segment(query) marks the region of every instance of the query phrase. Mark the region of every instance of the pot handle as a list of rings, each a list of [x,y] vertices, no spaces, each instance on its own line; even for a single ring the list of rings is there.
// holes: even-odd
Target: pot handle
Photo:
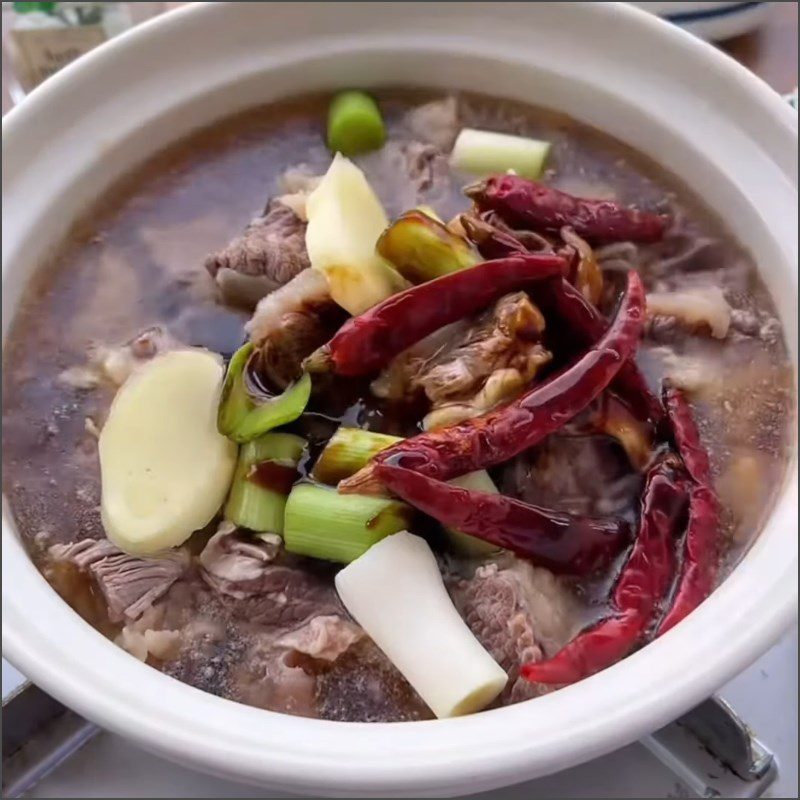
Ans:
[[[668,768],[698,797],[745,798],[761,797],[777,775],[776,758],[754,735],[726,701],[717,696],[713,696],[670,724],[641,740],[642,744]]]

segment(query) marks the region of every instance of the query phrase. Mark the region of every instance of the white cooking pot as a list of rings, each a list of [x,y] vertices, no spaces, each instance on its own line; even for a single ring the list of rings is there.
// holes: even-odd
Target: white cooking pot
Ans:
[[[399,84],[471,89],[556,108],[612,134],[657,159],[699,193],[753,253],[776,303],[797,364],[797,116],[761,81],[710,46],[644,12],[621,4],[491,3],[226,3],[199,4],[156,20],[111,41],[48,80],[3,121],[3,332],[7,330],[25,282],[84,208],[121,174],[190,130],[243,108],[312,89]],[[797,472],[795,459],[761,536],[732,574],[703,606],[665,636],[605,672],[542,698],[460,719],[375,725],[311,720],[258,710],[205,694],[145,666],[102,637],[64,603],[31,564],[3,509],[3,644],[6,657],[44,689],[90,719],[164,756],[219,775],[283,789],[342,796],[443,796],[477,792],[555,771],[615,749],[657,728],[701,700],[763,653],[795,619],[797,596]]]

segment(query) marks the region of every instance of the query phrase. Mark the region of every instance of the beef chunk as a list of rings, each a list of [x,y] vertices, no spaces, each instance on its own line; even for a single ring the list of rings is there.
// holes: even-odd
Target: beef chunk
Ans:
[[[332,581],[328,576],[316,575],[303,565],[293,566],[282,564],[271,564],[264,569],[260,584],[261,592],[240,600],[229,598],[226,603],[234,617],[253,622],[268,628],[290,629],[303,624],[314,616],[335,614],[344,615],[344,611],[335,592]]]
[[[346,318],[346,314],[330,297],[327,280],[322,273],[314,269],[307,269],[300,273],[283,287],[265,297],[259,302],[251,319],[246,327],[249,337],[259,349],[259,369],[268,383],[282,390],[300,375],[302,360],[327,341]]]
[[[449,326],[447,330],[437,332],[398,356],[372,385],[372,392],[378,396],[395,399],[422,391],[431,403],[432,410],[425,419],[425,428],[436,428],[482,414],[496,405],[519,394],[552,355],[538,341],[544,326],[544,318],[525,293],[517,292],[501,297],[491,309],[478,316],[471,325]]]
[[[104,384],[110,384],[116,387],[121,386],[137,367],[159,354],[178,348],[181,344],[164,326],[151,326],[123,345],[113,346],[94,344],[89,349],[88,363],[84,366],[69,367],[59,375],[59,380],[66,385],[79,389],[88,390]]]
[[[459,131],[458,105],[456,96],[448,97],[423,104],[412,109],[405,115],[404,122],[412,134],[418,139],[433,145],[443,152],[449,152]]]
[[[479,567],[470,578],[448,580],[454,602],[472,631],[495,659],[509,673],[509,681],[499,698],[501,705],[536,696],[544,692],[544,687],[531,684],[519,676],[520,665],[551,656],[567,642],[578,624],[576,605],[566,587],[550,572],[520,559],[512,559],[506,564],[491,563]]]
[[[500,472],[498,486],[502,492],[536,505],[555,508],[575,514],[596,516],[628,514],[636,507],[641,489],[642,476],[632,468],[629,458],[618,441],[607,435],[572,435],[565,433],[552,435],[539,445],[521,454],[505,465]]]
[[[253,220],[242,235],[233,239],[226,247],[206,259],[205,267],[218,283],[226,301],[252,307],[265,295],[285,284],[310,265],[305,245],[305,233],[306,223],[288,206],[278,201],[272,201],[268,205],[264,215]]]
[[[233,617],[259,624],[269,628],[288,631],[298,627],[314,617],[344,613],[334,590],[330,574],[318,574],[305,562],[281,551],[279,539],[265,542],[240,533],[230,523],[222,523],[216,534],[211,538],[199,557],[202,578]]]
[[[53,561],[67,561],[91,575],[106,601],[109,617],[113,621],[138,618],[185,573],[189,565],[189,554],[183,549],[169,552],[158,558],[143,558],[127,555],[106,539],[95,540],[87,539],[75,543],[53,545],[48,552]]]
[[[295,662],[292,652],[281,651],[274,646],[269,637],[252,636],[250,648],[235,663],[229,671],[227,678],[230,698],[256,707],[287,713],[316,717],[315,698],[316,676]]]

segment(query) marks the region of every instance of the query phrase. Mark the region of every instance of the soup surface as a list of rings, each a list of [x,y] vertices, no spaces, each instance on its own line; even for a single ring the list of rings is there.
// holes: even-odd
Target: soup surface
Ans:
[[[261,539],[214,519],[166,560],[128,558],[107,541],[100,513],[101,494],[98,440],[119,382],[156,353],[183,346],[208,348],[228,359],[246,339],[245,325],[265,284],[238,280],[234,272],[282,284],[293,254],[303,261],[304,194],[332,163],[324,134],[328,97],[310,97],[252,110],[193,134],[145,163],[96,202],[34,278],[14,321],[4,354],[3,403],[3,488],[31,556],[56,592],[100,632],[161,671],[208,692],[261,708],[337,720],[389,721],[429,718],[433,712],[399,670],[347,612],[333,585],[340,564],[283,551],[280,539]],[[552,142],[541,182],[579,197],[604,199],[667,216],[667,229],[658,242],[593,243],[597,271],[574,279],[606,316],[613,317],[629,270],[638,270],[648,294],[649,313],[635,360],[656,395],[664,382],[683,391],[693,409],[721,508],[714,549],[722,578],[756,536],[784,476],[791,420],[792,378],[779,321],[753,263],[718,217],[654,163],[599,132],[555,113],[485,97],[397,91],[378,96],[389,137],[381,149],[355,158],[391,219],[423,204],[447,221],[471,207],[462,188],[476,177],[452,169],[447,157],[459,127],[514,133]],[[613,612],[615,579],[624,574],[630,548],[623,548],[604,567],[576,577],[506,551],[465,548],[426,515],[416,515],[408,528],[430,542],[449,595],[474,635],[509,677],[494,705],[535,697],[564,683],[526,680],[520,667],[552,659],[575,635]],[[477,399],[493,370],[474,375],[477,347],[496,331],[501,309],[489,306],[482,316],[455,325],[422,356],[428,367],[411,369],[400,357],[380,376],[317,378],[306,412],[285,428],[307,442],[296,479],[306,483],[326,443],[340,424],[405,437],[485,413]],[[601,398],[542,441],[489,469],[500,493],[536,506],[583,517],[613,517],[635,530],[640,522],[642,492],[661,432],[621,417]],[[286,195],[290,226],[256,258],[223,250],[273,198]],[[547,324],[527,380],[542,381],[577,355],[561,349],[561,334],[544,309]],[[323,322],[327,333],[285,368],[280,348],[265,380],[276,393],[298,376],[292,372],[348,315],[331,312]],[[593,270],[581,239],[563,230],[540,246],[568,247],[580,269]],[[687,566],[685,533],[691,513],[682,507],[672,541],[675,575]],[[392,380],[414,372],[415,388],[392,389]],[[450,370],[441,393],[428,366]],[[304,332],[283,318],[284,332],[297,343]],[[618,658],[653,635],[653,622]],[[530,298],[506,295],[515,315]],[[470,391],[453,389],[466,368]],[[669,605],[669,593],[657,601],[660,612]]]

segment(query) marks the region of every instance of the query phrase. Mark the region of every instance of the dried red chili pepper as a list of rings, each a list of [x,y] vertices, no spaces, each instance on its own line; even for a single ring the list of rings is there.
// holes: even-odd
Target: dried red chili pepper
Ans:
[[[634,353],[641,333],[644,316],[644,289],[637,273],[631,271],[628,275],[628,288],[613,323],[604,336],[575,363],[545,383],[534,386],[514,401],[485,415],[407,439],[379,453],[369,465],[339,485],[339,491],[361,493],[375,490],[374,466],[399,455],[403,456],[403,465],[430,477],[445,481],[453,477],[507,461],[560,428],[599,396],[618,373],[619,369]]]
[[[403,457],[399,456],[389,463],[381,463],[376,468],[376,475],[391,492],[446,526],[474,536],[533,560],[538,564],[555,572],[584,575],[609,564],[629,539],[629,526],[623,519],[581,517],[528,504],[508,496],[464,489],[420,474],[402,466]]]
[[[583,679],[618,661],[629,654],[647,623],[642,614],[635,610],[605,618],[593,626],[585,630],[563,648],[552,658],[538,662],[533,662],[522,665],[520,672],[522,676],[531,682],[548,684],[570,684]]]
[[[564,319],[581,346],[591,345],[600,338],[607,329],[608,322],[594,305],[566,279],[543,282],[537,287],[536,298],[545,310]],[[630,361],[621,370],[614,382],[615,389],[627,402],[640,420],[660,424],[664,417],[664,411],[658,399],[650,390],[644,377],[634,362]],[[515,238],[513,234],[472,215],[462,215],[462,224],[468,236],[485,258],[501,258],[524,250],[523,242]],[[569,262],[565,250],[558,252]],[[574,252],[575,260],[579,253]]]
[[[678,389],[671,386],[665,386],[663,393],[663,400],[669,422],[672,438],[690,476],[696,483],[711,488],[712,482],[709,457],[707,451],[701,442],[699,432],[690,406],[684,394]]]
[[[661,635],[679,622],[698,606],[714,589],[719,564],[720,550],[719,502],[713,490],[708,453],[703,446],[689,404],[681,391],[672,387],[667,387],[664,392],[664,402],[676,447],[694,484],[690,493],[689,518],[683,546],[683,559],[674,594],[670,607],[659,626],[657,635]]]
[[[607,331],[609,323],[599,310],[586,299],[583,294],[567,281],[562,279],[543,282],[537,289],[536,300],[546,314],[556,316],[564,320],[581,346],[587,346],[593,344]],[[646,380],[632,358],[620,370],[614,381],[614,388],[625,400],[640,420],[660,424],[664,417],[664,410],[659,400],[648,387]]]
[[[708,487],[695,485],[691,490],[689,504],[689,517],[684,544],[683,561],[670,607],[658,627],[657,635],[661,635],[678,623],[696,608],[709,596],[715,585],[719,559],[719,504],[715,495]]]
[[[667,223],[663,216],[626,207],[612,201],[579,198],[548,186],[513,175],[495,175],[467,188],[464,193],[482,210],[493,209],[508,223],[556,234],[564,226],[571,226],[578,235],[592,243],[606,243],[622,241],[653,242],[662,238]]]
[[[542,662],[525,664],[520,671],[523,676],[533,682],[560,684],[572,683],[607,667],[628,654],[641,642],[668,589],[674,574],[673,536],[676,530],[683,525],[687,495],[685,480],[676,472],[673,460],[668,457],[656,463],[649,471],[643,495],[641,518],[636,540],[629,556],[619,575],[612,594],[612,614],[584,631],[551,658]]]
[[[506,258],[486,262],[410,288],[392,296],[360,315],[349,319],[329,342],[305,361],[307,369],[320,371],[329,369],[338,374],[352,376],[369,374],[380,369],[396,355],[432,332],[483,308],[508,292],[518,290],[531,283],[561,274],[565,266],[562,258],[553,255],[531,254],[517,254]]]

